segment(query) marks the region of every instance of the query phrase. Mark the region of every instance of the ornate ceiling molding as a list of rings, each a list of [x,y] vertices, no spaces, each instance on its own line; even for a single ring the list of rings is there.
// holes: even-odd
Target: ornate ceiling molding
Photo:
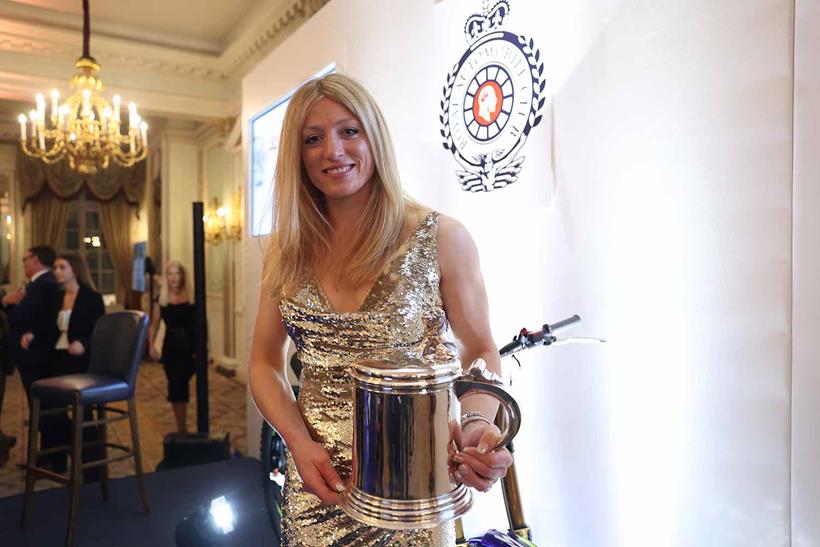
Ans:
[[[255,32],[247,33],[228,48],[223,54],[223,59],[226,64],[226,71],[229,76],[237,75],[244,75],[245,69],[252,61],[257,60],[269,52],[326,4],[330,0],[296,0],[288,4],[284,4],[281,10],[273,17],[268,19],[266,24]]]
[[[330,0],[292,0],[281,5],[267,16],[263,22],[248,29],[219,55],[198,52],[110,36],[93,36],[92,52],[103,67],[115,67],[123,69],[173,75],[196,80],[222,81],[241,78],[253,63],[271,50],[326,4]],[[5,20],[0,28],[0,51],[29,55],[74,59],[80,55],[80,36],[76,31],[51,28],[31,23]]]
[[[4,32],[0,32],[0,49],[20,53],[43,55],[50,55],[65,56],[69,55],[71,49],[76,51],[76,47],[70,48],[66,45],[53,43],[39,39],[35,39],[12,35]]]

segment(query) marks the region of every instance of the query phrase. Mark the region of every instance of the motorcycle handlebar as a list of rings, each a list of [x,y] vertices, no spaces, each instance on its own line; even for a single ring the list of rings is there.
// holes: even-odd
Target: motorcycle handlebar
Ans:
[[[504,357],[510,355],[523,348],[523,343],[516,339],[501,348],[500,353],[501,357]]]
[[[580,316],[576,314],[568,318],[548,326],[546,324],[544,328],[549,328],[549,333],[555,333],[561,330],[565,329],[570,328],[581,321]]]
[[[530,332],[523,328],[518,335],[512,341],[501,348],[500,351],[501,358],[525,349],[538,345],[549,345],[556,341],[555,333],[572,327],[579,323],[581,319],[577,314],[565,319],[557,322],[551,325],[547,324],[543,325],[542,330],[534,332]]]

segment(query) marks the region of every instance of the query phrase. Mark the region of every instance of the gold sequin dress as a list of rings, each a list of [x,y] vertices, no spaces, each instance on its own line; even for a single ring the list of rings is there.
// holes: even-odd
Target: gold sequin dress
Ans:
[[[352,420],[352,399],[347,367],[357,359],[386,357],[397,351],[421,357],[438,351],[441,332],[447,328],[439,287],[437,244],[438,213],[431,212],[422,221],[379,277],[357,312],[335,313],[317,280],[307,281],[294,295],[281,301],[280,308],[287,331],[294,342],[303,365],[302,382],[298,403],[305,422],[314,440],[321,442],[329,452],[335,469],[345,481],[351,473]],[[302,482],[289,453],[284,494],[282,529],[282,545],[287,547],[318,546],[324,547],[381,546],[451,546],[456,543],[453,523],[431,530],[394,531],[371,527],[353,520],[338,506],[323,506],[317,497],[304,491]]]

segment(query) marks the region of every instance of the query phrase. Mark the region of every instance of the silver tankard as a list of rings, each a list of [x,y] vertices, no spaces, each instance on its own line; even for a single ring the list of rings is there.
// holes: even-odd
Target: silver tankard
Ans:
[[[352,380],[353,424],[352,474],[341,497],[341,506],[348,515],[368,525],[391,529],[432,528],[463,515],[472,505],[472,492],[455,478],[452,457],[456,448],[454,435],[460,431],[460,397],[475,393],[486,393],[498,399],[505,414],[503,437],[498,446],[507,445],[517,432],[520,422],[520,413],[517,403],[506,391],[476,368],[464,373],[458,360],[444,364],[428,364],[420,360],[403,356],[392,360],[364,360],[356,362],[349,371]]]

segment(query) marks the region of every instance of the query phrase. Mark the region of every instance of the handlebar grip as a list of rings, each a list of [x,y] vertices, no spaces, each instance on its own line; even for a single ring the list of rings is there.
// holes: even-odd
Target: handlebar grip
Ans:
[[[523,348],[523,345],[519,339],[514,339],[513,341],[507,344],[501,348],[500,353],[501,357],[507,356]]]
[[[549,328],[549,332],[554,334],[560,330],[572,327],[577,323],[580,323],[581,319],[577,314],[548,326]]]

